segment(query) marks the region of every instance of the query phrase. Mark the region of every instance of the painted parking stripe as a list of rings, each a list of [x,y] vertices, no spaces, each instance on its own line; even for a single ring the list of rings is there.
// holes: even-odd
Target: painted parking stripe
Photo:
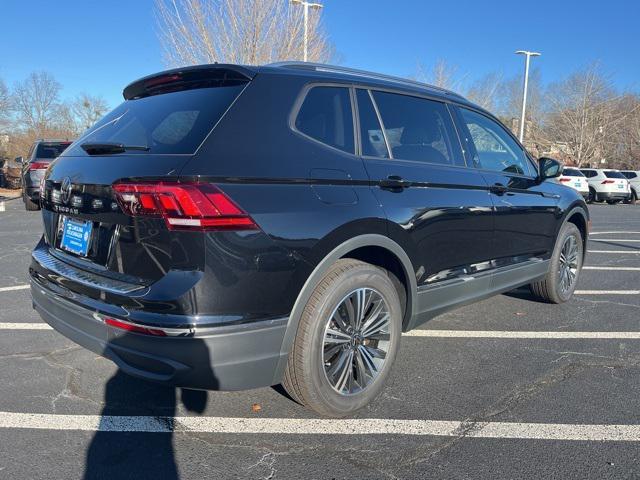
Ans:
[[[629,340],[640,339],[640,332],[623,332],[593,331],[589,332],[583,331],[559,331],[555,332],[551,331],[490,331],[468,330],[433,330],[413,330],[407,333],[402,336],[415,337],[456,338],[485,338],[508,339],[624,339]]]
[[[640,250],[588,250],[588,253],[595,253],[614,254],[640,254]]]
[[[640,290],[576,290],[573,294],[580,295],[640,295]]]
[[[0,412],[0,428],[120,432],[140,432],[155,433],[184,432],[246,434],[336,435],[392,435],[527,439],[574,441],[615,441],[640,442],[640,425],[563,424],[493,422],[475,423],[463,421],[416,420],[396,419],[339,419],[257,418],[116,416],[39,414]]]
[[[402,336],[413,337],[452,338],[483,338],[526,339],[620,339],[632,340],[640,339],[640,332],[580,331],[560,331],[556,332],[550,331],[491,331],[469,330],[412,330]],[[47,323],[0,323],[0,330],[54,330]]]
[[[0,330],[54,330],[48,324],[44,323],[12,323],[8,322],[6,323],[0,323]]]
[[[592,231],[588,233],[590,234],[588,235],[596,235],[615,234],[640,234],[640,231]]]
[[[606,238],[591,238],[590,241],[595,242],[617,242],[632,243],[636,243],[640,242],[640,239],[626,239]]]
[[[609,266],[585,266],[581,268],[584,270],[592,270],[613,271],[640,271],[640,267],[629,267]]]
[[[15,285],[17,286],[4,287],[0,287],[0,292],[4,292],[22,290],[28,289],[31,287],[28,285]]]

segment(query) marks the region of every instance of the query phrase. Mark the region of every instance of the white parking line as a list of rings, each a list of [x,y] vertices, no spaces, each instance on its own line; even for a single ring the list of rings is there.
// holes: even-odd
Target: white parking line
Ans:
[[[640,250],[588,250],[588,253],[596,253],[615,254],[640,254]]]
[[[559,331],[555,332],[551,331],[490,331],[468,330],[413,330],[402,335],[413,337],[461,338],[485,338],[508,339],[625,339],[629,340],[640,339],[640,332],[623,332],[593,331],[589,332],[583,331]]]
[[[640,231],[592,231],[588,233],[590,234],[588,235],[595,235],[614,234],[640,234]]]
[[[116,416],[39,414],[0,412],[0,428],[119,432],[169,433],[175,431],[184,432],[244,434],[336,435],[394,435],[524,439],[578,441],[615,441],[640,442],[640,425],[563,424],[491,422],[473,424],[467,421],[410,420],[398,419],[338,419],[260,418],[188,417]]]
[[[15,285],[17,286],[5,287],[0,287],[0,292],[5,292],[12,291],[29,289],[31,287],[28,285]]]
[[[580,295],[640,295],[640,290],[576,290],[573,294]]]
[[[640,239],[618,239],[606,238],[602,239],[598,238],[598,239],[593,238],[589,240],[595,242],[621,242],[632,243],[636,243],[640,242]]]
[[[629,267],[609,266],[585,266],[581,268],[584,270],[593,270],[614,271],[640,271],[640,267]]]
[[[48,324],[44,323],[0,323],[0,330],[54,330]]]

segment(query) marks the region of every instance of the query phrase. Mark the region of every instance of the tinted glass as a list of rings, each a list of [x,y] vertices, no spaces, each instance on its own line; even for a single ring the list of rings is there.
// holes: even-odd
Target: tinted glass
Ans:
[[[634,172],[622,172],[625,177],[629,179],[632,179],[637,178],[637,174]]]
[[[53,159],[59,156],[70,144],[70,141],[65,143],[40,143],[37,148],[36,155],[35,159]]]
[[[588,178],[590,178],[596,176],[597,174],[595,171],[591,170],[581,170],[582,173]]]
[[[359,113],[360,129],[362,148],[362,154],[366,156],[385,158],[389,158],[388,152],[383,133],[368,92],[364,90],[357,90],[358,109]]]
[[[372,92],[380,113],[393,158],[449,165],[465,165],[458,141],[453,130],[452,121],[446,106],[440,102],[398,94],[383,92]]]
[[[604,175],[608,178],[616,178],[620,179],[620,178],[624,179],[625,177],[621,172],[615,171],[603,171]]]
[[[195,89],[149,96],[143,98],[125,101],[101,120],[70,148],[68,154],[73,155],[85,155],[80,145],[84,143],[120,143],[131,146],[149,146],[149,153],[160,154],[193,154],[244,87],[244,85]],[[131,150],[128,154],[145,154],[148,152]]]
[[[473,162],[476,167],[496,171],[526,175],[530,175],[529,162],[525,153],[515,140],[497,123],[489,118],[476,112],[462,108],[460,108],[461,115],[471,136],[472,144],[468,150],[473,153]]]
[[[295,123],[296,129],[308,136],[325,144],[350,153],[354,153],[354,140],[353,121],[349,90],[341,87],[314,87],[308,92],[298,113]]]
[[[563,171],[563,175],[568,176],[584,177],[584,176],[580,170],[576,169],[569,168],[565,168]]]

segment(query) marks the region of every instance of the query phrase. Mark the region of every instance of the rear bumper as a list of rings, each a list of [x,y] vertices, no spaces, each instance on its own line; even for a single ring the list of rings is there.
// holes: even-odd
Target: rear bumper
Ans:
[[[597,196],[599,200],[626,200],[630,198],[631,194],[628,192],[599,192],[598,191]]]
[[[82,298],[77,296],[72,301],[57,293],[39,280],[31,278],[31,288],[34,307],[45,321],[56,330],[79,345],[111,360],[126,373],[143,379],[180,387],[213,390],[240,390],[268,386],[279,383],[280,379],[274,377],[278,363],[282,359],[281,348],[288,318],[199,330],[192,328],[172,329],[169,337],[128,332],[105,324],[103,314],[82,304]]]

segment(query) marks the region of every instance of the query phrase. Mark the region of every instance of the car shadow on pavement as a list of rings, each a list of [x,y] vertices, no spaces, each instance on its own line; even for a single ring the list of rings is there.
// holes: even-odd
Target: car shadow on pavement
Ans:
[[[152,382],[129,375],[123,369],[130,368],[119,358],[115,358],[110,344],[103,354],[122,367],[106,382],[104,405],[101,414],[102,418],[98,430],[93,437],[87,450],[84,479],[110,479],[130,478],[179,479],[179,475],[173,440],[173,418],[176,414],[178,401],[181,401],[185,409],[196,414],[203,414],[207,405],[208,395],[206,391],[183,389]],[[114,429],[112,419],[107,417],[147,417],[156,426],[166,423],[167,431],[155,432],[125,431],[121,428]],[[209,356],[205,342],[190,339],[191,347],[208,366]],[[211,369],[207,372],[209,385],[217,386],[217,380]],[[118,335],[119,344],[127,335]],[[132,430],[140,430],[133,425]]]

